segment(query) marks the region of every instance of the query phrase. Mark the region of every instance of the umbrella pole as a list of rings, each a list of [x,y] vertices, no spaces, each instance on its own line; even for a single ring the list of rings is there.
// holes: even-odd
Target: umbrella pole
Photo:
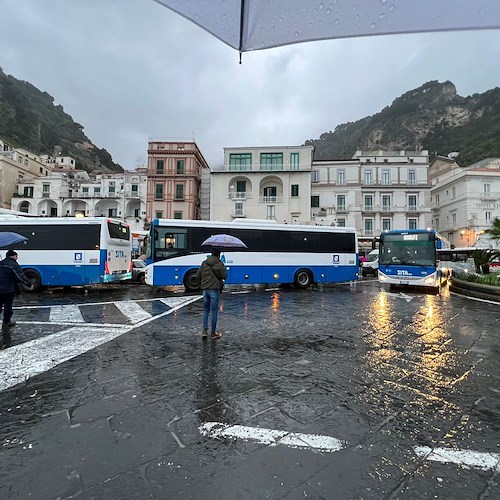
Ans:
[[[240,15],[240,30],[239,51],[239,64],[243,63],[242,62],[243,35],[244,19],[245,4],[245,0],[241,0]]]

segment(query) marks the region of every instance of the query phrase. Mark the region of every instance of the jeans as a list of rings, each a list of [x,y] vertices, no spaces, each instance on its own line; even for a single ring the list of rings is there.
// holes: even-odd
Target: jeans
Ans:
[[[0,314],[4,308],[4,313],[3,324],[9,323],[13,314],[13,305],[15,294],[15,292],[11,292],[7,293],[0,293]]]
[[[204,304],[203,327],[204,329],[208,329],[208,320],[209,314],[211,311],[211,332],[213,335],[216,331],[217,322],[220,291],[217,289],[204,289],[203,292]]]

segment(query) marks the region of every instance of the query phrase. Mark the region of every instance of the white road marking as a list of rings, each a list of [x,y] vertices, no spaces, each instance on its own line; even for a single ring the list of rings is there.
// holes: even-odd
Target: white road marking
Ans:
[[[49,321],[55,323],[59,322],[72,323],[84,323],[85,321],[77,305],[58,305],[51,307],[50,312]]]
[[[146,319],[147,319],[153,316],[143,309],[140,305],[133,301],[119,301],[114,304],[120,311],[123,315],[130,319],[132,323],[137,323]]]
[[[467,450],[454,450],[442,448],[416,447],[415,452],[418,456],[427,460],[445,463],[449,463],[482,470],[486,470],[495,469],[500,472],[500,454],[479,452]]]
[[[58,365],[120,336],[143,325],[167,315],[201,298],[199,295],[194,297],[174,298],[170,303],[167,298],[162,301],[167,305],[172,304],[170,309],[158,315],[150,317],[139,323],[132,325],[99,325],[95,326],[83,325],[75,326],[60,332],[35,339],[0,351],[0,392],[21,383],[34,376],[49,370]]]
[[[283,445],[295,448],[303,448],[326,452],[333,452],[340,451],[347,443],[343,442],[338,439],[332,437],[312,434],[306,434],[237,425],[229,425],[216,422],[206,422],[199,427],[200,433],[208,437],[217,438],[226,438],[241,439],[271,446],[279,445]]]

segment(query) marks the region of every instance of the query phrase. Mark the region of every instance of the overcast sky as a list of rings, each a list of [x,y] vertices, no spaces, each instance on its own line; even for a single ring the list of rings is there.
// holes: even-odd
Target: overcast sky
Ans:
[[[403,93],[431,80],[453,81],[460,95],[466,96],[500,86],[500,31],[481,31],[385,36],[313,42],[243,54],[243,64],[238,64],[238,53],[195,25],[151,0],[0,0],[0,65],[6,73],[26,81],[47,92],[78,122],[95,145],[108,150],[115,161],[131,170],[147,159],[148,138],[194,138],[210,166],[223,164],[223,147],[301,145],[306,139],[313,139],[343,123],[356,120],[378,112]]]

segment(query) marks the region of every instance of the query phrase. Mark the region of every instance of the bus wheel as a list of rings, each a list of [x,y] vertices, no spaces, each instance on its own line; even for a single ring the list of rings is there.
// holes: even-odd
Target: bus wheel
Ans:
[[[21,284],[22,290],[26,292],[34,292],[40,290],[41,286],[41,279],[40,275],[36,270],[32,269],[23,270],[25,275],[32,284],[28,286],[24,284]]]
[[[295,273],[294,280],[294,286],[297,288],[305,288],[309,287],[312,283],[312,275],[310,271],[306,269],[300,269]]]
[[[194,269],[187,272],[183,280],[186,291],[198,291],[200,287],[200,285],[196,277],[197,270],[194,270]]]

